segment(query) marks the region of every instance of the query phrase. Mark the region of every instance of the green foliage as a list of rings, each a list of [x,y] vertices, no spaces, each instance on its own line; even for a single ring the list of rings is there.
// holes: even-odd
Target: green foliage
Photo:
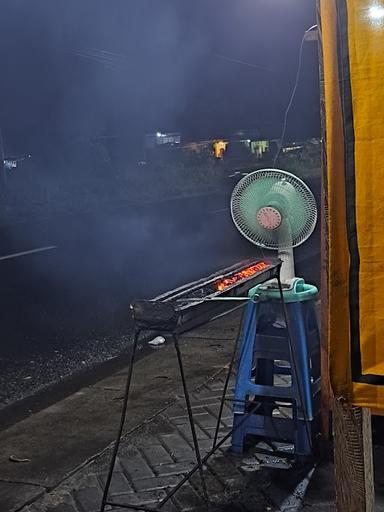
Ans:
[[[0,215],[0,221],[13,221],[28,218],[88,211],[127,204],[138,204],[144,201],[156,201],[174,197],[218,191],[223,186],[225,173],[212,159],[169,162],[158,164],[150,162],[146,165],[130,164],[116,166],[107,158],[95,158],[94,154],[86,155],[81,154],[81,158],[59,155],[49,166],[32,160],[26,168],[20,168],[9,177],[7,188],[4,193]]]
[[[261,160],[250,154],[234,158],[225,158],[221,161],[215,160],[207,148],[198,153],[172,151],[156,155],[144,165],[129,161],[127,157],[119,159],[98,144],[82,144],[67,146],[59,152],[55,151],[41,159],[33,158],[9,175],[7,188],[3,192],[0,210],[0,220],[9,222],[26,218],[66,214],[70,213],[88,211],[127,204],[138,204],[144,201],[161,201],[176,197],[224,191],[228,191],[228,176],[236,170],[249,171],[273,165],[274,150],[265,154]],[[309,176],[320,175],[321,159],[321,145],[315,141],[307,141],[300,150],[280,154],[277,166],[304,178]]]

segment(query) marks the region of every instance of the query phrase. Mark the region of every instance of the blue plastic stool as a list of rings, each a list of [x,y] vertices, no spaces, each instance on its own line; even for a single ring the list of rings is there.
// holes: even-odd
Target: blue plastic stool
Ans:
[[[289,332],[284,321],[280,323],[280,328],[275,326],[276,317],[282,319],[282,306],[278,290],[263,291],[261,285],[250,291],[249,297],[259,296],[258,301],[250,301],[245,313],[240,344],[240,356],[235,389],[232,452],[243,453],[245,436],[250,435],[293,444],[296,457],[312,455],[312,427],[320,408],[320,340],[314,305],[314,301],[317,295],[316,287],[305,284],[302,279],[297,279],[292,290],[284,292],[289,328]],[[277,417],[272,413],[279,407],[288,407],[291,411],[290,417]],[[247,414],[248,409],[252,409],[252,403],[260,403],[258,409],[252,414]],[[283,378],[278,375],[285,375],[285,385],[281,385]],[[288,332],[293,343],[289,343]]]

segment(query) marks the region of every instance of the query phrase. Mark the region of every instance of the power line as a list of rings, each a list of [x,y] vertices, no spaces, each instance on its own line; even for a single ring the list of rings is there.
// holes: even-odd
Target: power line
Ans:
[[[278,141],[278,145],[276,154],[273,163],[273,167],[275,167],[277,163],[284,141],[286,132],[288,116],[292,106],[297,90],[299,83],[302,65],[303,50],[304,44],[308,37],[308,33],[318,28],[316,24],[307,29],[304,33],[301,42],[299,51],[298,66],[294,86],[284,115],[283,124],[281,135]]]
[[[221,54],[214,54],[215,57],[233,63],[243,65],[249,67],[263,70],[271,72],[275,72],[273,69],[260,65],[241,60],[232,58]]]

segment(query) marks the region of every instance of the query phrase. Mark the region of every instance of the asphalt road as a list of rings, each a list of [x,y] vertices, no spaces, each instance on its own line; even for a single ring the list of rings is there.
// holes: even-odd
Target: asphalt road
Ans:
[[[0,261],[1,299],[0,317],[2,334],[0,354],[0,408],[43,387],[77,372],[83,371],[118,354],[130,341],[131,325],[129,305],[133,298],[147,298],[208,274],[257,253],[257,249],[240,236],[232,223],[228,207],[228,196],[220,195],[175,200],[139,207],[124,206],[118,209],[73,216],[66,216],[10,226],[4,231],[1,256],[47,246],[57,246],[55,249]],[[297,273],[311,282],[319,282],[319,236],[318,229],[308,242],[296,251]]]

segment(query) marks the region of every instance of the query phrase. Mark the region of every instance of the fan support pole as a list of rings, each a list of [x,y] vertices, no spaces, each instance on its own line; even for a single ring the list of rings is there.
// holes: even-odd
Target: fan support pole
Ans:
[[[294,258],[293,249],[291,228],[288,220],[284,219],[281,226],[279,230],[278,239],[278,258],[282,261],[281,272],[280,274],[282,283],[290,283],[295,277]]]
[[[287,248],[280,248],[278,252],[278,258],[282,260],[281,273],[281,280],[283,284],[290,282],[295,278],[295,274],[293,250],[292,246]]]

